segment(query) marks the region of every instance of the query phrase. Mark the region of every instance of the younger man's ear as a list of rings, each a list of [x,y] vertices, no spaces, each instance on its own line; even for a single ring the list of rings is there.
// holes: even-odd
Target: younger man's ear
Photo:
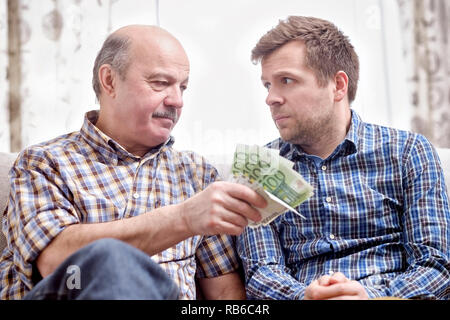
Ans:
[[[115,82],[116,72],[110,67],[112,66],[108,64],[105,64],[101,65],[98,72],[98,76],[101,88],[101,92],[110,97],[113,98],[115,97]]]
[[[340,101],[346,97],[348,90],[348,78],[347,74],[343,71],[338,71],[335,76],[334,81],[335,85],[334,100],[336,101]]]

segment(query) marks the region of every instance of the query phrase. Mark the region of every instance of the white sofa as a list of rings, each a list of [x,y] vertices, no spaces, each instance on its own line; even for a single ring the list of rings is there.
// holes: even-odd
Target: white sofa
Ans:
[[[18,154],[0,152],[0,223],[3,217],[3,211],[6,206],[7,200],[9,193],[9,184],[8,173],[11,166],[17,155]],[[230,155],[213,155],[215,156],[205,157],[212,162],[217,168],[224,179],[228,178],[228,173],[230,169],[232,158]],[[447,189],[449,192],[450,180],[450,149],[437,149],[443,166]],[[3,233],[0,231],[0,252],[2,251],[5,245],[5,239]]]

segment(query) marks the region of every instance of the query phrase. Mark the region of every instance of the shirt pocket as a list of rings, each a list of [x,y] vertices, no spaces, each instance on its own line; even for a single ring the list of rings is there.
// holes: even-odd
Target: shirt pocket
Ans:
[[[340,210],[340,215],[343,223],[347,223],[351,228],[350,232],[358,237],[376,237],[386,235],[401,230],[401,226],[402,206],[400,202],[394,195],[390,195],[385,192],[379,191],[376,187],[366,184],[361,184],[359,189],[351,193],[343,194],[343,192],[337,202],[347,203],[344,210]]]
[[[82,223],[97,223],[110,221],[120,219],[122,210],[124,210],[125,206],[99,193],[95,193],[91,191],[77,190],[76,194],[74,194],[74,202],[76,209],[80,216]]]

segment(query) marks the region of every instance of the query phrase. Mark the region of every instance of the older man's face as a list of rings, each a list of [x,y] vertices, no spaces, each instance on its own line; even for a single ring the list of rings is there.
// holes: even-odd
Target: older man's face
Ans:
[[[141,43],[133,43],[130,50],[131,62],[124,79],[117,76],[115,86],[116,96],[114,105],[113,116],[116,128],[116,136],[121,144],[130,151],[148,150],[148,148],[161,144],[169,138],[171,131],[180,117],[183,104],[182,95],[187,86],[189,73],[189,61],[181,45],[173,39],[163,38],[158,41],[147,44],[144,38]]]

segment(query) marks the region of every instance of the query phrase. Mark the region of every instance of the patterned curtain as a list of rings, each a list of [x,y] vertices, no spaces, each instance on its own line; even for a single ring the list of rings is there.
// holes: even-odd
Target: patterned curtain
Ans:
[[[80,128],[86,111],[99,108],[91,85],[93,64],[97,53],[106,37],[111,31],[128,24],[157,24],[157,0],[7,0],[0,0],[0,65],[2,76],[0,82],[0,151],[19,151],[25,147]],[[18,69],[11,66],[11,52],[5,49],[9,46],[4,39],[11,43],[11,37],[5,37],[13,4],[19,11],[19,21],[15,23],[20,35],[20,57],[19,64],[20,82],[11,86],[11,78],[4,83],[3,71]],[[5,125],[3,115],[8,114],[8,109],[20,115],[21,126],[16,130],[11,121]],[[5,101],[4,96],[8,97],[8,90],[18,90],[20,103],[11,110],[11,101]]]
[[[7,24],[8,26],[7,11],[7,1],[0,1],[0,152],[9,151],[10,147],[9,122],[8,101],[8,82],[7,78],[8,62],[8,31]]]
[[[412,130],[425,135],[435,146],[449,148],[450,144],[450,45],[449,41],[450,25],[450,1],[446,0],[397,0],[399,5],[400,17],[403,33],[403,54],[408,67],[407,79],[410,90],[410,97],[414,107],[412,123]]]

